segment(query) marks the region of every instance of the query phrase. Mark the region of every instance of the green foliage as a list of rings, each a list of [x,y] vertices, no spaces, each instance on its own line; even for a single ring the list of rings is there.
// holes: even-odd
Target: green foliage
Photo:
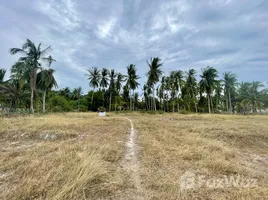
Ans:
[[[50,112],[67,112],[72,110],[73,109],[71,104],[65,97],[58,95],[56,95],[49,98],[48,104],[48,108]]]

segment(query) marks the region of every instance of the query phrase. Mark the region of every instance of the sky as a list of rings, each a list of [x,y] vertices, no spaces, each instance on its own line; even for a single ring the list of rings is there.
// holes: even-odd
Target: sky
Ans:
[[[230,71],[236,74],[239,81],[249,81],[258,80],[266,83],[268,79],[268,0],[150,0],[12,0],[1,0],[0,9],[0,68],[5,68],[9,71],[12,65],[18,60],[19,56],[10,55],[9,49],[13,47],[21,47],[28,37],[36,44],[41,43],[43,48],[51,45],[53,50],[49,53],[58,61],[50,66],[56,70],[56,79],[60,88],[66,87],[75,88],[82,86],[84,93],[90,89],[86,75],[87,69],[93,67],[113,69],[126,75],[126,66],[132,63],[136,65],[141,85],[145,82],[148,69],[146,61],[153,57],[161,58],[164,74],[168,75],[171,70],[187,70],[194,67],[200,75],[202,68],[213,66],[218,70],[221,78],[224,72]]]

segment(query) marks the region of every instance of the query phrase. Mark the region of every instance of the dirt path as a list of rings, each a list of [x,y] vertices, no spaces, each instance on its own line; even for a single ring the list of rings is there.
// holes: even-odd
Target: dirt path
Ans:
[[[128,175],[131,180],[130,180],[134,186],[125,193],[128,193],[124,195],[124,199],[135,199],[139,200],[143,199],[142,196],[141,185],[139,171],[139,167],[138,152],[137,137],[135,129],[134,131],[134,126],[132,120],[128,118],[124,118],[127,119],[130,123],[131,127],[130,132],[128,139],[126,143],[126,151],[123,159],[122,164],[124,170]]]

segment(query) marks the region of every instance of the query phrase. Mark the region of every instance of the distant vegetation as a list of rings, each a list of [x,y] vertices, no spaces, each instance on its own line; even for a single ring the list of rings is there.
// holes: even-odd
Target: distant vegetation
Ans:
[[[127,74],[125,75],[112,69],[103,68],[99,69],[95,67],[88,69],[87,76],[89,85],[93,89],[86,94],[83,92],[81,87],[73,89],[65,88],[59,90],[55,90],[58,86],[54,76],[55,72],[50,66],[57,61],[49,54],[50,46],[42,50],[41,43],[37,46],[31,41],[28,38],[21,48],[13,48],[9,50],[12,55],[18,54],[22,56],[18,60],[11,68],[11,75],[7,81],[3,81],[7,70],[0,68],[0,107],[10,112],[14,111],[31,112],[54,112],[100,110],[118,111],[127,110],[131,111],[138,110],[174,112],[219,113],[225,112],[232,113],[241,113],[245,114],[258,112],[268,107],[268,90],[262,83],[257,81],[249,82],[238,82],[236,75],[231,72],[227,72],[223,74],[223,80],[219,79],[218,71],[213,67],[207,67],[203,69],[200,76],[201,80],[197,81],[197,73],[193,68],[185,72],[180,70],[171,71],[168,76],[164,76],[162,69],[163,65],[160,58],[152,58],[147,62],[148,66],[147,81],[145,85],[141,86],[143,91],[142,95],[135,92],[140,85],[136,67],[133,63],[127,66]]]

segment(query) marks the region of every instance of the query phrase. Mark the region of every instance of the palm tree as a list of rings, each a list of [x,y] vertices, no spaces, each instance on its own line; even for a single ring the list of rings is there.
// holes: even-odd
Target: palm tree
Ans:
[[[87,70],[88,72],[89,73],[85,75],[88,76],[89,84],[89,86],[93,88],[91,103],[92,109],[93,107],[93,102],[95,87],[96,89],[99,85],[101,77],[100,72],[100,70],[96,67],[92,67],[92,68]]]
[[[0,83],[1,85],[4,81],[4,79],[6,72],[6,70],[4,69],[0,69]]]
[[[0,85],[0,94],[3,94],[10,105],[11,110],[16,109],[19,104],[24,101],[25,103],[25,97],[29,96],[28,95],[26,91],[24,90],[25,86],[25,81],[16,79],[17,80],[10,80],[8,81],[4,84]]]
[[[43,70],[37,74],[37,87],[41,89],[43,92],[43,113],[47,112],[46,111],[46,96],[49,91],[54,87],[58,87],[57,83],[53,74],[54,74],[55,70],[51,69],[47,69]]]
[[[49,57],[45,57],[49,50],[51,49],[50,46],[46,48],[43,50],[41,50],[41,42],[38,46],[34,46],[36,45],[30,40],[28,38],[24,44],[23,44],[22,48],[11,48],[10,51],[11,55],[14,55],[18,53],[24,56],[20,57],[19,61],[24,62],[28,65],[29,69],[30,79],[31,92],[30,103],[30,107],[32,114],[34,111],[34,105],[33,107],[34,99],[34,95],[36,91],[36,81],[38,68],[39,70],[41,66],[41,61],[46,61],[50,62],[51,60],[51,56]]]
[[[157,58],[151,58],[150,64],[147,60],[147,63],[149,67],[149,72],[147,73],[148,79],[148,83],[151,88],[152,86],[153,92],[154,109],[156,111],[155,94],[155,85],[159,80],[163,72],[161,69],[162,65],[160,58],[156,57]]]
[[[260,82],[258,81],[253,81],[251,84],[251,86],[249,92],[250,98],[249,98],[251,102],[253,112],[256,113],[258,108],[260,111],[263,108],[262,103],[259,99],[260,97],[260,91],[259,89],[265,86]]]
[[[115,84],[115,87],[117,95],[120,96],[120,92],[122,88],[122,84],[125,80],[125,76],[123,74],[119,73],[118,72],[117,77]],[[115,109],[116,111],[117,105],[117,99],[116,102]]]
[[[206,92],[207,96],[208,106],[208,110],[210,114],[211,112],[211,107],[212,103],[211,96],[212,93],[215,88],[217,82],[216,78],[218,77],[218,73],[216,69],[208,66],[204,69],[203,69],[200,82],[200,88],[202,92]]]
[[[216,108],[221,109],[217,107],[220,105],[220,101],[223,89],[222,84],[222,80],[218,80],[215,86],[215,90],[216,104]]]
[[[104,68],[103,68],[101,72],[100,85],[100,86],[102,89],[103,107],[104,105],[104,96],[105,88],[107,88],[109,79],[108,74],[109,76],[109,72],[110,73],[108,69]]]
[[[175,101],[175,97],[179,89],[178,90],[179,86],[177,85],[179,85],[177,81],[176,74],[178,72],[174,71],[171,71],[170,73],[169,80],[171,92],[170,94],[171,94],[172,103],[173,107],[173,112],[175,112],[175,106],[174,108]]]
[[[187,73],[186,85],[189,87],[190,87],[191,93],[192,94],[191,97],[193,98],[195,107],[195,111],[196,113],[198,112],[197,109],[197,103],[196,94],[197,96],[196,91],[196,89],[195,89],[197,85],[197,82],[195,77],[196,71],[194,69],[190,69]]]
[[[82,91],[82,87],[77,87],[79,88],[75,88],[73,91],[73,98],[78,100],[78,111],[80,111],[80,99]]]
[[[224,80],[224,85],[226,101],[226,107],[227,111],[232,112],[232,106],[231,97],[231,93],[233,93],[235,89],[235,87],[237,80],[236,75],[231,73],[232,72],[227,72],[223,74],[224,77],[223,82]]]
[[[67,88],[64,88],[59,91],[59,95],[65,97],[66,99],[70,99],[71,95],[71,91],[69,87],[65,87]]]
[[[109,111],[111,111],[112,101],[112,96],[116,89],[115,88],[115,81],[117,74],[116,74],[114,69],[112,69],[111,71],[110,69],[109,78],[110,78],[109,89],[110,96],[109,101]]]
[[[134,97],[134,92],[137,87],[138,87],[139,83],[137,81],[140,77],[136,74],[137,70],[134,64],[129,64],[131,65],[127,66],[127,84],[129,88],[129,89],[133,91],[133,99]],[[132,102],[131,94],[130,97],[130,110],[132,110],[132,105],[131,100]],[[133,108],[134,110],[134,105]]]

